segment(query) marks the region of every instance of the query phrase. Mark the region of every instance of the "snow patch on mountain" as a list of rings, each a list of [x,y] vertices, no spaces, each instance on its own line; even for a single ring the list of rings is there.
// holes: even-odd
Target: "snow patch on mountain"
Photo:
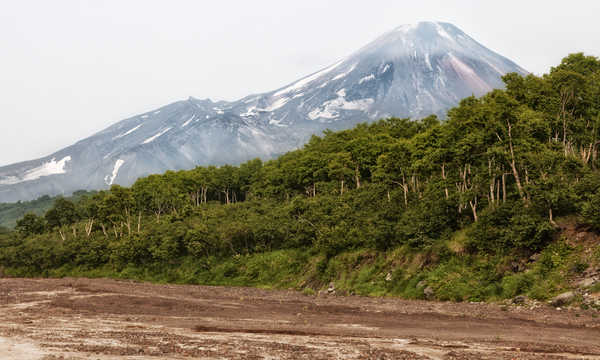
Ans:
[[[141,124],[139,125],[138,125],[124,133],[121,134],[114,137],[113,139],[117,139],[128,135],[132,133],[138,129],[143,125]]]
[[[193,121],[196,115],[195,114],[181,126],[182,128],[190,124],[191,122],[192,121]]]
[[[359,83],[359,85],[364,83],[365,82],[372,80],[376,79],[375,78],[374,74],[370,74],[370,75],[364,77],[360,79],[358,83]]]
[[[146,144],[151,142],[153,141],[164,134],[170,130],[171,130],[171,127],[165,129],[153,136],[145,140],[142,144]]]
[[[324,75],[330,72],[342,64],[344,60],[342,60],[316,73],[306,77],[279,91],[272,95],[277,96],[296,90],[303,88],[306,85]]]
[[[248,107],[246,112],[245,113],[241,113],[240,116],[245,117],[252,117],[257,115],[258,114],[256,106],[251,106],[249,107]]]
[[[403,24],[405,25],[401,25],[395,29],[395,31],[405,33],[407,33],[417,28],[418,24]]]
[[[113,170],[111,175],[107,175],[104,180],[108,186],[112,185],[118,174],[119,170],[124,163],[126,162],[122,159],[118,159],[115,163]]]
[[[357,64],[357,63],[353,65],[352,65],[348,70],[338,75],[333,78],[332,77],[332,81],[338,80],[347,76],[356,68]]]
[[[68,161],[71,161],[71,156],[67,156],[57,162],[54,158],[50,161],[40,166],[35,168],[28,171],[23,178],[23,181],[28,181],[37,179],[41,177],[53,175],[66,173],[65,166]]]
[[[273,111],[278,109],[284,106],[290,99],[291,98],[286,97],[282,97],[274,102],[268,107],[265,109],[263,110],[268,111]]]
[[[434,24],[436,28],[438,35],[452,42],[455,42],[454,38],[448,34],[448,32],[442,27],[440,23],[436,22]]]
[[[310,112],[308,116],[311,120],[322,119],[334,119],[340,116],[339,110],[356,110],[365,111],[374,103],[374,99],[370,98],[351,101],[346,101],[346,89],[342,89],[335,93],[339,96],[335,99],[324,102],[321,107],[318,107]]]
[[[67,156],[62,159],[58,161],[54,158],[47,162],[39,166],[34,168],[27,171],[22,178],[15,176],[10,176],[0,179],[0,185],[8,185],[17,184],[22,182],[34,180],[38,179],[42,177],[53,175],[62,174],[66,173],[65,166],[67,162],[71,161],[71,156]]]

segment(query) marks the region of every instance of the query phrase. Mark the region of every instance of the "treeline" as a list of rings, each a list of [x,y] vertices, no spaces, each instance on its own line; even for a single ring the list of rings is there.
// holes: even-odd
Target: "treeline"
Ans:
[[[322,137],[314,137],[301,149],[264,163],[257,159],[238,166],[202,167],[140,178],[132,187],[112,186],[110,190],[82,197],[76,202],[59,198],[44,216],[28,214],[19,221],[14,232],[0,236],[0,265],[37,274],[66,265],[89,267],[111,266],[116,269],[153,264],[175,264],[191,257],[208,268],[219,258],[284,249],[305,249],[325,255],[324,269],[329,259],[344,251],[366,248],[381,251],[403,246],[419,249],[437,247],[459,230],[466,231],[465,251],[473,253],[528,255],[549,244],[557,230],[556,217],[571,216],[600,230],[600,158],[600,61],[596,58],[573,53],[544,76],[508,74],[504,78],[506,90],[495,90],[480,98],[470,97],[448,112],[447,121],[440,122],[434,115],[418,121],[392,118],[338,132],[326,131]]]

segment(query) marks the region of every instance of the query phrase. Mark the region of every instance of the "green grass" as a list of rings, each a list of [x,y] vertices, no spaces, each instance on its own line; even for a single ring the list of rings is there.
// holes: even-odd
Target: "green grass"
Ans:
[[[424,299],[424,288],[431,287],[435,292],[434,298],[443,301],[496,301],[524,294],[534,299],[546,300],[568,288],[568,278],[583,267],[582,252],[575,250],[562,241],[557,241],[546,248],[538,261],[527,265],[525,272],[513,273],[509,265],[514,259],[514,255],[483,256],[464,253],[459,245],[465,243],[465,232],[460,232],[449,238],[445,244],[425,250],[417,250],[404,246],[383,252],[370,249],[359,249],[343,252],[329,258],[310,249],[281,250],[222,258],[210,257],[199,258],[188,256],[166,264],[162,263],[139,265],[132,264],[119,267],[109,264],[96,268],[79,267],[67,265],[41,273],[34,273],[28,268],[4,268],[3,272],[9,276],[28,276],[110,278],[129,279],[162,283],[196,284],[234,286],[248,286],[277,289],[297,289],[308,295],[312,295],[334,283],[338,294],[353,294],[367,296],[398,296],[411,299]],[[600,291],[600,284],[596,284],[590,291]]]

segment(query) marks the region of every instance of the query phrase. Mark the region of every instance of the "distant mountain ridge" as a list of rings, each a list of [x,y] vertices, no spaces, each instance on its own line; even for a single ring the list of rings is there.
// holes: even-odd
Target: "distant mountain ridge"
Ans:
[[[192,97],[119,122],[102,131],[44,158],[0,167],[0,203],[33,199],[43,195],[68,194],[79,189],[103,189],[113,184],[130,185],[139,177],[172,169],[187,169],[200,165],[238,163],[257,157],[268,159],[300,146],[312,135],[329,128],[335,130],[349,128],[358,123],[391,116],[416,118],[433,114],[442,115],[462,98],[472,95],[479,96],[495,88],[504,87],[500,77],[508,72],[528,73],[513,62],[484,47],[452,24],[437,22],[423,22],[413,25],[403,25],[385,34],[349,56],[315,73],[274,91],[248,96],[234,102],[202,100]]]

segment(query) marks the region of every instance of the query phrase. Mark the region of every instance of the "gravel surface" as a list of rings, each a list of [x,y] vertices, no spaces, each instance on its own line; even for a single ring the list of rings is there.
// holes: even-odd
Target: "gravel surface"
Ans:
[[[0,279],[0,359],[185,359],[541,359],[600,359],[600,314],[592,310],[556,309],[545,305],[534,308],[475,303],[444,303],[381,298],[326,296],[306,296],[294,291],[274,291],[249,288],[164,285],[102,279],[12,279]]]

